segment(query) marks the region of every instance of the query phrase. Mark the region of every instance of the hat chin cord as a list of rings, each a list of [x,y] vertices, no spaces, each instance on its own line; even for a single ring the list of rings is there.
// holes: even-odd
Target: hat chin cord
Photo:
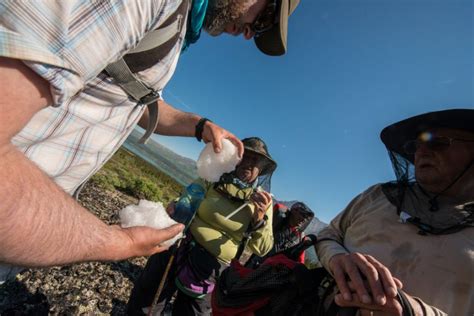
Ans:
[[[470,162],[458,176],[444,189],[440,192],[436,194],[431,198],[428,201],[430,205],[430,210],[431,212],[435,212],[439,210],[439,207],[437,199],[441,195],[451,188],[456,182],[462,178],[465,174],[474,164],[474,160],[473,158]]]

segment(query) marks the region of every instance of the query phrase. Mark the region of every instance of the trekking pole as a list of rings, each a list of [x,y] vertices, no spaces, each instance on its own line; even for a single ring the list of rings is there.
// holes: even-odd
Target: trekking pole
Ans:
[[[160,296],[162,292],[168,275],[174,260],[174,259],[182,241],[185,237],[184,236],[180,239],[179,239],[169,259],[163,275],[156,293],[155,294],[152,304],[147,314],[147,316],[152,316],[158,302]]]
[[[172,266],[178,250],[182,242],[186,237],[186,233],[194,218],[201,202],[204,197],[204,193],[203,188],[198,185],[196,187],[193,183],[186,188],[186,192],[190,195],[186,198],[180,198],[174,208],[173,215],[177,212],[182,214],[177,218],[172,216],[172,218],[181,223],[185,225],[185,227],[183,230],[183,235],[176,243],[176,247],[172,251],[158,288],[156,292],[151,306],[147,313],[148,316],[152,316],[164,287],[170,270]],[[188,218],[183,218],[183,213],[187,211],[192,211],[190,218],[188,213]],[[196,199],[195,205],[193,207],[192,202],[193,199]],[[179,205],[182,205],[183,209],[179,208]],[[200,195],[202,192],[202,198]],[[179,203],[183,202],[183,204]]]

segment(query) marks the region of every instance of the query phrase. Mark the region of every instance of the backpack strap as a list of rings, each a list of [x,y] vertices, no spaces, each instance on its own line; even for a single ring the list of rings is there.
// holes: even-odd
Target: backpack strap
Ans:
[[[158,101],[160,94],[152,88],[149,87],[136,77],[134,73],[144,70],[156,64],[167,55],[176,44],[179,38],[188,10],[190,0],[183,0],[176,11],[157,29],[149,33],[142,39],[137,47],[131,51],[121,59],[115,62],[110,64],[105,68],[105,72],[114,79],[117,84],[126,92],[129,97],[140,105],[147,105],[149,113],[149,119],[146,132],[138,142],[144,144],[156,129],[158,122]]]
[[[178,40],[189,10],[190,0],[182,0],[181,3],[173,14],[169,16],[165,22],[157,29],[148,33],[133,50],[130,51],[123,57],[133,73],[141,71],[151,67],[167,56]]]
[[[415,316],[415,313],[405,293],[400,290],[398,290],[397,297],[402,308],[402,315],[405,316]]]
[[[250,222],[246,230],[243,234],[242,240],[240,242],[237,251],[235,255],[234,260],[239,261],[249,241],[252,237],[253,233],[257,230],[263,227],[266,223],[268,219],[267,215],[264,215],[264,218],[258,222],[254,225],[253,226]]]

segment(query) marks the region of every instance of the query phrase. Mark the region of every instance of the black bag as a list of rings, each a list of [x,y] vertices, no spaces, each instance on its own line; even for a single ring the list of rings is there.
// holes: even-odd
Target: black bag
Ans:
[[[212,300],[213,316],[229,316],[252,312],[259,316],[264,315],[278,316],[297,315],[337,315],[355,315],[356,309],[346,309],[345,313],[333,303],[328,310],[324,308],[324,304],[329,294],[333,292],[335,283],[329,273],[323,268],[309,269],[305,266],[287,258],[283,253],[267,259],[255,269],[245,268],[235,259],[228,268],[224,270],[219,279],[214,290]]]
[[[212,298],[213,316],[225,316],[238,315],[244,312],[253,312],[257,315],[285,316],[290,315],[340,315],[355,315],[356,309],[342,309],[332,303],[328,310],[323,306],[328,297],[335,289],[335,282],[330,274],[323,268],[309,269],[304,265],[294,260],[296,254],[314,245],[317,241],[317,236],[309,235],[298,244],[281,253],[266,258],[261,265],[250,267],[240,265],[238,256],[233,260],[230,266],[223,271],[216,285]]]

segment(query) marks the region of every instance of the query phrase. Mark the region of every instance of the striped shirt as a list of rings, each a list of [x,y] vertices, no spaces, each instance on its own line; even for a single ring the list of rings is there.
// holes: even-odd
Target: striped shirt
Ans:
[[[130,0],[96,1],[70,0],[64,1],[32,0],[28,1],[1,1],[0,6],[0,56],[19,59],[50,83],[54,104],[38,112],[26,126],[12,139],[12,143],[68,193],[72,194],[79,185],[101,167],[121,145],[137,123],[145,108],[129,100],[125,92],[101,72],[108,64],[119,59],[128,51],[136,46],[146,33],[160,26],[179,6],[180,0]],[[179,40],[169,54],[154,66],[139,73],[138,77],[149,86],[161,92],[173,74],[178,60],[186,28],[183,27]]]

